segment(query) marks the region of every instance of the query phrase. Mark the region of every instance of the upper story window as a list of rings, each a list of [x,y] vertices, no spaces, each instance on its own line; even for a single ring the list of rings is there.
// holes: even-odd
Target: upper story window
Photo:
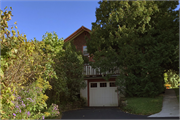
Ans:
[[[83,46],[83,55],[87,56],[88,55],[90,54],[87,52],[87,46]]]

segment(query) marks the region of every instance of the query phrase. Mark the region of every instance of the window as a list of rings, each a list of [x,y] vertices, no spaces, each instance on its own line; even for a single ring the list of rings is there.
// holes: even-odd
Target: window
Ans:
[[[100,83],[100,87],[106,87],[107,86],[106,83]]]
[[[91,88],[96,87],[97,87],[97,83],[91,83]]]
[[[114,82],[110,82],[110,87],[116,87]]]
[[[87,46],[83,46],[83,54],[85,55],[89,55],[87,52]]]

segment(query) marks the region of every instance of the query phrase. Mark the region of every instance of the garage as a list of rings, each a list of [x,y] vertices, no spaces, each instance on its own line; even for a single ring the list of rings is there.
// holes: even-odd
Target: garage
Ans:
[[[101,82],[89,82],[89,106],[118,106],[118,94],[119,93],[115,92],[117,88],[114,81],[103,81]]]

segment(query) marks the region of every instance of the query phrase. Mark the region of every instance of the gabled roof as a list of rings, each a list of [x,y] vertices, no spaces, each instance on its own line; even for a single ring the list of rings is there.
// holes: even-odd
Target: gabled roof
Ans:
[[[83,26],[81,27],[68,37],[63,41],[65,42],[69,41],[73,39],[79,35],[83,32],[85,31],[90,32],[92,31],[87,28]]]

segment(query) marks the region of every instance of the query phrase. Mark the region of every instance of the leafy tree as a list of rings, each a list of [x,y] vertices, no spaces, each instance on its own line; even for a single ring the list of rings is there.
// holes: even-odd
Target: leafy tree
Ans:
[[[173,70],[168,70],[168,72],[164,73],[164,77],[166,85],[167,84],[171,84],[171,87],[178,87],[178,82],[180,82],[180,78],[178,74],[175,74],[177,73]]]
[[[83,59],[81,53],[76,51],[75,46],[74,46],[70,43],[65,43],[64,45],[64,41],[62,39],[58,39],[58,36],[55,34],[57,33],[46,33],[46,34],[43,38],[42,42],[45,43],[43,44],[45,45],[40,48],[43,49],[44,53],[50,55],[54,62],[54,64],[52,64],[53,67],[56,72],[57,78],[49,79],[50,83],[53,87],[52,90],[49,90],[45,92],[50,96],[49,103],[56,102],[54,103],[60,104],[58,103],[62,104],[63,102],[68,103],[66,102],[76,101],[77,99],[77,94],[79,94],[80,89],[85,86],[83,82],[84,79],[83,78],[82,72],[83,68]]]
[[[51,88],[46,78],[55,77],[55,72],[52,67],[49,67],[46,65],[51,64],[51,58],[45,55],[42,50],[38,47],[36,42],[31,41],[27,41],[26,35],[19,34],[19,31],[11,30],[11,32],[8,30],[8,26],[7,21],[11,20],[12,12],[7,10],[4,12],[0,9],[1,15],[0,24],[1,28],[0,39],[1,39],[0,43],[2,52],[1,58],[0,79],[1,90],[0,101],[0,109],[1,119],[38,119],[43,118],[46,116],[51,116],[56,113],[59,114],[57,109],[54,111],[52,111],[54,106],[53,104],[48,110],[52,112],[47,115],[41,111],[47,107],[45,101],[47,100],[47,96],[44,94],[44,90]],[[35,91],[40,93],[34,94],[34,86],[42,90]],[[29,97],[39,96],[37,99],[29,98]],[[30,91],[32,91],[28,93],[30,94],[24,93],[28,91],[23,91],[23,89]],[[29,102],[27,99],[33,100],[33,103]],[[10,7],[11,11],[13,9]],[[12,36],[10,33],[12,32]],[[14,27],[17,28],[17,26]]]
[[[163,75],[167,70],[172,69],[178,72],[178,65],[179,57],[177,49],[179,49],[178,42],[179,35],[178,32],[178,23],[179,25],[178,11],[174,10],[178,4],[178,1],[117,1],[113,2],[109,1],[99,1],[100,7],[96,9],[96,22],[92,23],[92,27],[91,38],[87,40],[87,44],[88,52],[93,55],[96,62],[90,64],[94,67],[100,67],[103,72],[110,70],[115,70],[116,65],[121,69],[121,74],[117,78],[116,83],[119,87],[120,92],[129,96],[150,96],[152,97],[160,93],[164,90],[164,84]],[[126,86],[125,92],[121,89]],[[109,77],[107,75],[106,79]]]
[[[45,33],[45,35],[43,35],[42,43],[43,42],[44,42],[44,46],[41,46],[42,49],[43,47],[44,52],[47,54],[51,54],[51,57],[57,57],[55,56],[59,53],[62,53],[63,49],[64,42],[62,38],[60,40],[58,37],[56,33],[54,31],[52,35],[52,33],[47,33],[49,32]]]
[[[47,66],[52,66],[55,71],[56,64],[57,66],[56,61],[56,59],[60,57],[64,52],[63,48],[64,42],[63,40],[58,38],[57,34],[54,31],[53,35],[52,33],[45,33],[45,35],[43,35],[43,38],[41,42],[38,43],[41,44],[40,49],[44,51],[42,52],[51,58],[52,62],[53,63]],[[46,91],[47,95],[51,98],[48,101],[49,106],[52,102],[59,103],[59,100],[58,99],[54,99],[54,97],[58,98],[56,97],[60,94],[58,94],[61,90],[65,88],[64,86],[64,82],[62,81],[61,81],[64,76],[61,76],[57,74],[58,71],[56,71],[56,75],[57,75],[56,78],[48,79],[48,80],[53,87],[52,86],[52,90],[48,90]],[[57,84],[58,88],[56,90],[56,86]],[[62,71],[59,72],[62,72],[63,74],[63,68]]]
[[[59,98],[63,101],[69,101],[72,102],[77,100],[77,95],[79,94],[80,90],[80,89],[85,87],[84,79],[84,75],[82,74],[84,65],[83,63],[84,63],[82,55],[82,53],[77,51],[76,50],[75,46],[71,43],[69,42],[64,45],[64,47],[65,51],[63,55],[56,60],[57,61],[57,65],[60,65],[56,67],[56,70],[60,72],[58,72],[59,74],[57,75],[63,75],[63,76],[65,84],[66,85],[64,90],[61,95],[63,96]],[[63,73],[59,71],[64,71],[64,73],[62,74]],[[64,100],[63,99],[64,97]]]

